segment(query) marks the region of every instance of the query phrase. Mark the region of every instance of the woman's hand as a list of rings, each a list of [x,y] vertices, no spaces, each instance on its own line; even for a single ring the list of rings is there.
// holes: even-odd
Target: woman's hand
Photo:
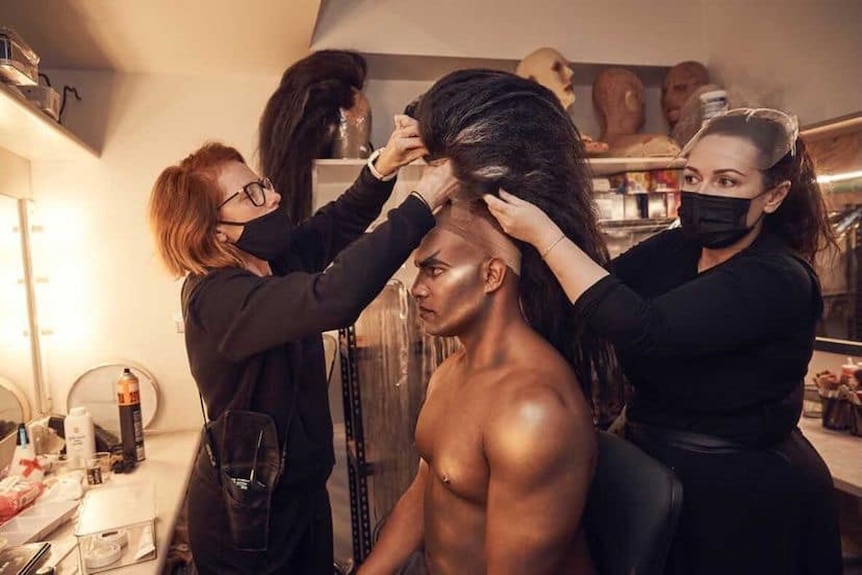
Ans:
[[[507,192],[501,188],[498,197],[486,193],[483,198],[488,206],[490,212],[496,219],[506,233],[515,238],[531,244],[542,254],[560,238],[562,233],[558,226],[542,211],[537,207],[529,202]]]
[[[422,176],[412,192],[421,197],[429,207],[433,211],[444,204],[460,186],[460,182],[453,174],[451,162],[449,159],[426,165],[423,169]]]
[[[414,119],[405,115],[394,115],[394,121],[396,126],[384,148],[382,148],[374,164],[375,169],[384,177],[394,172],[399,168],[427,154],[427,150],[419,137],[418,122]]]

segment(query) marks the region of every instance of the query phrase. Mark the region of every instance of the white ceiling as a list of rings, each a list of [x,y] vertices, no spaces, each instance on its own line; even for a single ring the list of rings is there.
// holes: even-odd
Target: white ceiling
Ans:
[[[0,25],[13,28],[41,57],[40,69],[69,68],[91,70],[100,69],[134,73],[160,73],[205,74],[242,71],[252,74],[279,74],[290,64],[308,53],[321,0],[0,0]]]

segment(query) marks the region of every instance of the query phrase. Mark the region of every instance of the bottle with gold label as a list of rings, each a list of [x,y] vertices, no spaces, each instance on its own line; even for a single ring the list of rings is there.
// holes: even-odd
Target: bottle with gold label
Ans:
[[[130,368],[124,368],[123,373],[117,382],[117,399],[119,411],[121,441],[123,446],[123,454],[126,459],[139,462],[145,460],[145,455],[139,383],[138,379]]]

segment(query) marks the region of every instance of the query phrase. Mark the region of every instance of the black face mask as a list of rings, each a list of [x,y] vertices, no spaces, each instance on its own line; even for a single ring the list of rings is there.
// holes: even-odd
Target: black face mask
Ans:
[[[275,210],[244,223],[228,221],[220,221],[219,223],[224,225],[245,226],[235,245],[240,249],[252,255],[267,261],[273,260],[284,254],[289,249],[292,239],[293,225],[289,217],[283,209],[277,207]]]
[[[718,196],[682,191],[678,213],[684,236],[699,243],[704,248],[718,249],[730,246],[750,232],[764,214],[751,226],[746,226],[746,217],[749,211],[752,199]]]

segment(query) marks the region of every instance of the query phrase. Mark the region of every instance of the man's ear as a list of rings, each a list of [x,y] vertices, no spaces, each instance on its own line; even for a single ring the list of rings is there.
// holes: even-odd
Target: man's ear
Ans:
[[[511,272],[502,259],[496,257],[492,257],[485,263],[484,270],[485,274],[484,281],[484,289],[485,293],[492,293],[498,290],[503,284],[507,274]]]
[[[773,187],[773,189],[767,192],[763,210],[766,213],[771,213],[775,212],[784,200],[789,192],[791,184],[790,181],[785,180]]]

